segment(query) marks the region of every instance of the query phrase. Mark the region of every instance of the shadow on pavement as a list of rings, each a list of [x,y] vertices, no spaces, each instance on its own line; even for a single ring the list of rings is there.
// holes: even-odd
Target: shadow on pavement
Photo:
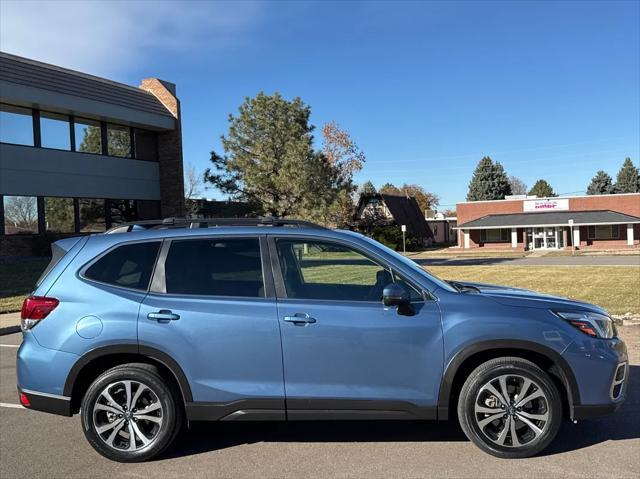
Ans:
[[[302,443],[323,442],[453,442],[468,441],[456,422],[450,421],[441,423],[416,421],[328,421],[317,422],[209,423],[194,423],[190,430],[182,433],[171,448],[161,457],[165,459],[191,455],[223,449],[240,445],[262,442],[298,442]],[[619,411],[613,415],[572,424],[567,421],[564,422],[558,435],[552,444],[542,455],[551,455],[579,449],[607,441],[640,438],[640,366],[630,366],[627,388],[627,399]]]

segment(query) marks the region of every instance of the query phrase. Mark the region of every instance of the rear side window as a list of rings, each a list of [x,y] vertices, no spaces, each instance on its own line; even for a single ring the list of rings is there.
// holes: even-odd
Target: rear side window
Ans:
[[[105,255],[85,270],[84,276],[89,279],[112,285],[139,290],[147,290],[151,277],[160,242],[148,242],[123,245],[116,248]]]
[[[172,241],[165,263],[166,292],[170,294],[181,294],[246,297],[265,297],[259,242],[259,238],[230,239],[208,239]]]

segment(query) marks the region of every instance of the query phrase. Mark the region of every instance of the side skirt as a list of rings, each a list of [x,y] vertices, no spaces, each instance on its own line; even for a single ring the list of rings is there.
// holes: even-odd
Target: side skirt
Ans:
[[[187,420],[192,421],[285,421],[342,420],[433,420],[437,419],[437,406],[422,407],[405,401],[325,399],[286,399],[286,408],[283,399],[249,399],[225,403],[214,403],[192,402],[186,404]]]

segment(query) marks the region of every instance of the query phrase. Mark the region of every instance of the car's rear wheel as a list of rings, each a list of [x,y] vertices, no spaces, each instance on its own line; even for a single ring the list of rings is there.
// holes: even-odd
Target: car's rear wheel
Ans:
[[[147,460],[161,453],[173,440],[180,426],[181,418],[176,406],[176,400],[173,392],[154,366],[136,363],[119,366],[109,370],[101,375],[91,384],[82,401],[81,414],[83,429],[88,442],[102,455],[113,460],[123,462],[135,462]]]
[[[557,434],[562,420],[562,403],[556,386],[546,373],[532,362],[519,358],[506,357],[490,360],[476,368],[467,379],[461,390],[458,403],[458,415],[461,426],[467,437],[479,447],[490,454],[503,458],[521,458],[536,455],[548,446]]]

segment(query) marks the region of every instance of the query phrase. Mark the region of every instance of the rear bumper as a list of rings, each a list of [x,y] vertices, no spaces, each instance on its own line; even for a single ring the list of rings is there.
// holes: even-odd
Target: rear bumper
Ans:
[[[71,398],[69,397],[61,396],[24,389],[18,388],[18,392],[19,396],[23,394],[25,395],[29,402],[28,406],[21,401],[20,401],[23,406],[30,409],[65,416],[72,416],[71,409]]]

